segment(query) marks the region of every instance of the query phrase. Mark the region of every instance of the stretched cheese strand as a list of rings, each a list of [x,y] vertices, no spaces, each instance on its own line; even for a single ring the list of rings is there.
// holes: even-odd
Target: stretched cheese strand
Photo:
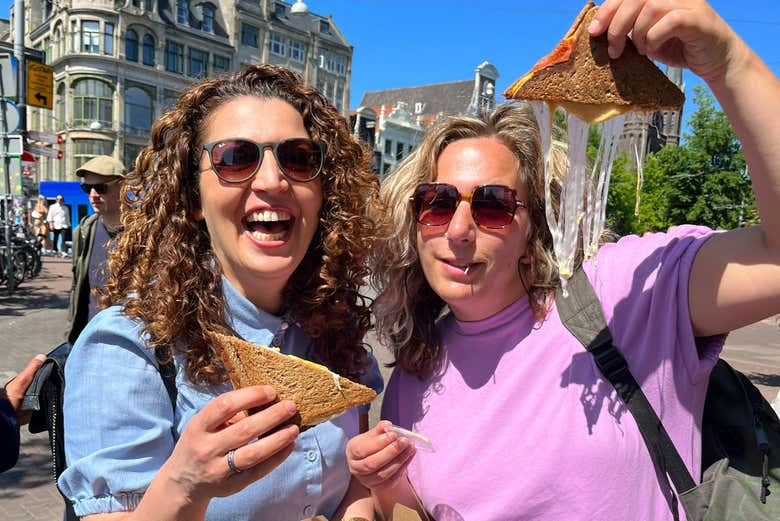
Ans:
[[[589,124],[573,114],[567,116],[568,145],[567,150],[567,165],[562,172],[555,172],[552,150],[555,145],[551,139],[552,115],[556,106],[540,101],[531,101],[530,104],[538,122],[544,159],[545,191],[545,213],[553,241],[553,246],[563,291],[566,296],[567,279],[574,273],[577,251],[581,239],[585,259],[594,256],[598,250],[600,239],[604,229],[608,190],[612,167],[617,154],[617,144],[623,129],[624,115],[618,115],[600,124],[601,138],[595,164],[592,169],[587,169],[587,145]],[[550,184],[557,181],[561,183],[560,204],[557,219],[551,196]]]
[[[644,178],[643,177],[643,158],[640,156],[637,144],[635,141],[634,147],[637,169],[637,180],[635,198],[635,205],[634,216],[639,217],[640,204],[641,192],[643,185]]]
[[[623,130],[625,115],[619,115],[600,124],[599,128],[601,135],[599,146],[590,178],[587,184],[588,196],[586,201],[585,220],[583,224],[583,234],[584,260],[595,256],[600,245],[600,240],[604,230],[608,194],[612,168],[618,152],[618,143]]]

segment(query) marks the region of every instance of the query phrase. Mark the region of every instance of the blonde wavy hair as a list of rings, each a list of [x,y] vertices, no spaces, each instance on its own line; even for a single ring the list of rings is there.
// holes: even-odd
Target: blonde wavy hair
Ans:
[[[397,366],[424,379],[435,370],[441,358],[441,348],[435,325],[447,305],[430,287],[420,265],[416,244],[417,225],[409,201],[416,185],[436,180],[438,157],[448,145],[460,139],[488,137],[500,140],[519,160],[518,176],[527,193],[528,214],[531,222],[528,249],[531,264],[518,271],[529,296],[529,301],[537,319],[541,320],[548,311],[552,292],[559,284],[551,237],[545,216],[544,157],[534,116],[526,106],[508,102],[481,119],[466,117],[449,117],[429,130],[419,147],[400,164],[395,172],[383,183],[380,194],[385,213],[379,216],[381,238],[371,256],[372,284],[380,292],[373,305],[378,337],[394,351]],[[560,188],[556,182],[551,187],[554,206],[558,207]]]
[[[228,101],[244,96],[284,100],[298,111],[311,138],[325,141],[327,148],[321,175],[323,202],[317,230],[305,256],[282,293],[287,310],[313,341],[315,358],[346,377],[359,378],[368,364],[362,338],[371,325],[368,304],[359,292],[367,276],[366,258],[377,231],[367,211],[378,201],[378,179],[370,171],[370,153],[352,137],[343,117],[314,89],[305,85],[299,76],[281,66],[263,65],[248,67],[234,74],[205,80],[184,91],[176,105],[153,125],[151,143],[140,153],[126,183],[127,194],[122,207],[123,230],[109,259],[110,277],[101,297],[104,305],[121,304],[126,315],[141,322],[143,333],[148,335],[150,347],[174,347],[185,355],[187,376],[200,385],[224,382],[227,375],[207,336],[210,331],[230,332],[226,321],[220,267],[212,251],[208,228],[195,217],[200,204],[198,170],[204,127],[213,111]]]

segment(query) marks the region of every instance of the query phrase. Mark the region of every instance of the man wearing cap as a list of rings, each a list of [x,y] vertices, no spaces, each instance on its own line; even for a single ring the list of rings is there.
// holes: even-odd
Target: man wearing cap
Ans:
[[[81,188],[88,196],[94,213],[83,218],[75,232],[73,244],[73,281],[71,290],[67,334],[67,339],[70,343],[74,342],[87,323],[98,310],[96,297],[91,290],[105,284],[109,241],[121,231],[120,210],[120,198],[122,181],[127,173],[123,164],[111,156],[98,156],[88,161],[76,171],[76,175],[82,178]]]

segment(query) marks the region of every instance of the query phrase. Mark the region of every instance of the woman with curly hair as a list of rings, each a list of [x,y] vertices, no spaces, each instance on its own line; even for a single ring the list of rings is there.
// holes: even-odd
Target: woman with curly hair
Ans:
[[[101,299],[108,306],[89,323],[74,346],[67,363],[64,409],[66,459],[69,465],[58,484],[83,520],[122,519],[292,520],[318,515],[374,517],[367,491],[351,478],[344,457],[347,438],[367,428],[367,409],[355,409],[301,433],[295,425],[280,426],[296,412],[289,400],[273,404],[274,389],[257,386],[234,391],[208,333],[225,332],[328,366],[332,370],[381,391],[382,383],[374,358],[364,350],[362,339],[371,322],[360,289],[366,276],[365,259],[376,232],[366,210],[377,200],[378,185],[365,150],[354,140],[340,114],[294,73],[277,66],[252,66],[232,75],[203,81],[184,92],[175,106],[155,123],[150,144],[141,152],[126,182],[122,219],[124,229],[109,259],[110,277]],[[172,362],[175,368],[176,402],[173,406],[158,368]],[[246,417],[241,411],[262,409]]]
[[[544,177],[539,131],[528,108],[507,103],[481,119],[454,116],[428,132],[420,146],[382,186],[381,197],[388,207],[374,263],[378,336],[394,349],[397,363],[383,398],[382,419],[376,427],[351,439],[346,451],[351,472],[371,490],[386,514],[399,502],[437,520],[584,520],[605,519],[667,521],[685,516],[667,494],[669,484],[657,470],[634,418],[591,356],[563,323],[553,295],[559,281],[545,214]],[[763,224],[717,233],[700,226],[681,226],[643,237],[630,236],[602,246],[596,256],[579,264],[599,299],[613,341],[659,417],[693,479],[701,480],[702,418],[708,381],[728,332],[780,312],[780,130],[775,115],[780,108],[780,81],[708,5],[701,1],[607,0],[601,5],[588,30],[594,36],[607,32],[612,56],[619,56],[629,32],[640,49],[667,63],[686,64],[709,83],[741,140]],[[413,436],[400,437],[385,419],[428,438],[435,451],[416,450]]]

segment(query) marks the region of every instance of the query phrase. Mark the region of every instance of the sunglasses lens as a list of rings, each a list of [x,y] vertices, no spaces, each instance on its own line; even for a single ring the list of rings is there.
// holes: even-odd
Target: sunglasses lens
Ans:
[[[480,226],[488,228],[501,228],[510,224],[514,216],[517,204],[515,192],[508,187],[499,185],[488,185],[477,188],[474,193],[471,202],[472,211],[475,222]]]
[[[418,186],[413,197],[413,202],[414,210],[418,222],[425,225],[433,226],[442,225],[448,223],[454,214],[459,197],[456,187],[442,184],[427,183]]]
[[[93,184],[82,183],[80,186],[82,190],[85,194],[89,195],[93,189],[99,194],[101,195],[105,194],[107,190],[107,186],[105,183]]]
[[[289,178],[298,181],[309,181],[316,177],[319,173],[322,165],[323,159],[322,149],[318,143],[310,139],[302,138],[284,140],[279,143],[276,150],[276,156],[280,167]]]
[[[211,158],[214,169],[220,178],[228,182],[238,182],[246,180],[254,173],[258,166],[260,158],[258,147],[253,142],[240,140],[227,140],[215,144],[211,151]]]

